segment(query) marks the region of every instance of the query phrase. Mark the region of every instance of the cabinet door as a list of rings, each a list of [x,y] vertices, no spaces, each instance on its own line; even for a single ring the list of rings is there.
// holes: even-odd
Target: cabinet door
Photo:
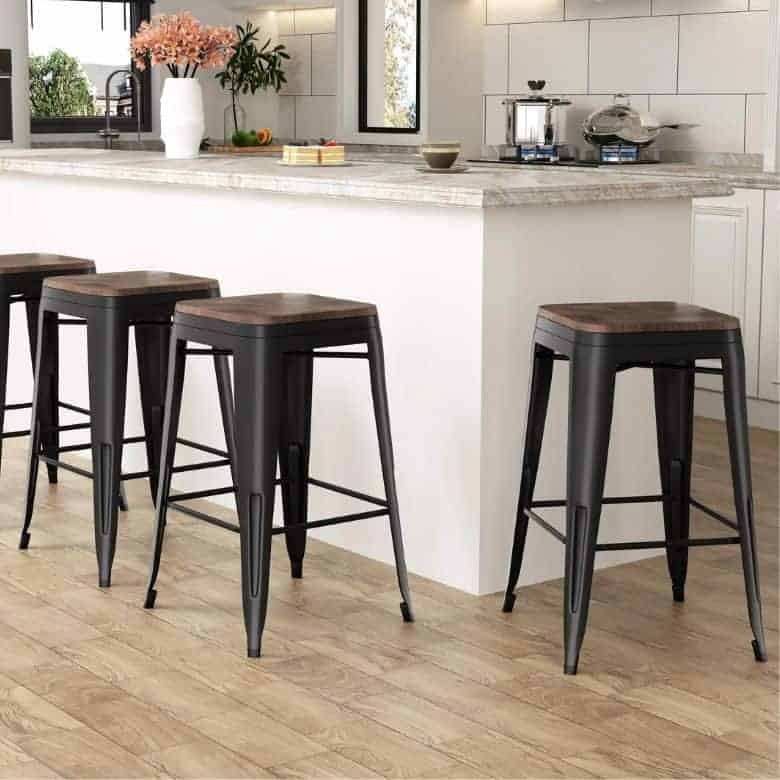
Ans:
[[[762,299],[761,312],[761,328],[759,350],[759,397],[776,402],[780,401],[780,191],[767,191],[766,196]]]
[[[693,200],[692,252],[690,298],[692,303],[736,316],[740,319],[746,358],[747,394],[754,397],[758,395],[758,353],[760,318],[764,201],[764,192],[757,190],[738,190],[728,198],[705,198]],[[722,391],[722,381],[720,377],[698,375],[697,387]],[[702,361],[702,365],[718,363]]]

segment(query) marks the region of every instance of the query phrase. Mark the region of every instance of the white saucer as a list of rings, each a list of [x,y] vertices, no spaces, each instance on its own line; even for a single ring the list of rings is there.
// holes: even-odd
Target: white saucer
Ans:
[[[438,169],[425,166],[416,166],[415,169],[419,172],[437,174],[458,174],[466,172],[470,169],[469,166],[463,165],[454,165],[449,168]]]

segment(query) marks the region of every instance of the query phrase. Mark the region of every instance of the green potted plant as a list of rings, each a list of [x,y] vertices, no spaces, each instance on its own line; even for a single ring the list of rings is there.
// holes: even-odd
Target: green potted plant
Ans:
[[[277,93],[286,82],[283,63],[290,58],[283,43],[272,47],[270,37],[261,48],[257,47],[257,38],[260,30],[248,20],[245,26],[236,25],[238,40],[234,47],[234,52],[222,71],[215,75],[221,87],[231,92],[231,104],[226,108],[224,122],[225,144],[246,145],[260,142],[256,135],[252,136],[246,132],[246,113],[240,104],[240,95],[255,94],[258,89],[265,90],[272,86]],[[271,140],[269,131],[266,142]]]

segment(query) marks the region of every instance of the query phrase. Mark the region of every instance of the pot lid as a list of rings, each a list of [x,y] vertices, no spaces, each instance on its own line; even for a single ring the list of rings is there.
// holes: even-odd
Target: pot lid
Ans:
[[[614,96],[612,105],[598,110],[590,114],[583,122],[583,131],[586,138],[613,137],[632,143],[647,143],[655,138],[658,132],[658,128],[649,128],[644,124],[641,114],[630,106],[630,97],[623,93],[619,93]]]
[[[543,94],[542,91],[546,84],[546,80],[529,80],[527,83],[531,92],[527,94],[519,97],[509,98],[503,104],[513,104],[517,103],[524,104],[542,104],[554,106],[567,105],[571,105],[571,101],[563,97]]]

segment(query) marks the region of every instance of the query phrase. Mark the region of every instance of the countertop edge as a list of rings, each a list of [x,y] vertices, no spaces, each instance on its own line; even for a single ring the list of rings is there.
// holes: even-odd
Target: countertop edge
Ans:
[[[300,178],[251,173],[233,173],[167,169],[156,169],[147,165],[134,168],[130,165],[104,164],[95,159],[69,162],[0,155],[0,171],[33,175],[74,177],[83,179],[143,182],[210,189],[257,192],[380,202],[474,208],[495,208],[536,205],[562,205],[592,202],[672,199],[676,198],[725,196],[733,194],[733,183],[721,179],[660,173],[657,181],[645,181],[610,183],[607,177],[603,183],[578,186],[521,188],[501,187],[438,187],[426,182],[424,187],[413,187],[406,183],[373,182],[364,180],[349,182],[317,178]]]

